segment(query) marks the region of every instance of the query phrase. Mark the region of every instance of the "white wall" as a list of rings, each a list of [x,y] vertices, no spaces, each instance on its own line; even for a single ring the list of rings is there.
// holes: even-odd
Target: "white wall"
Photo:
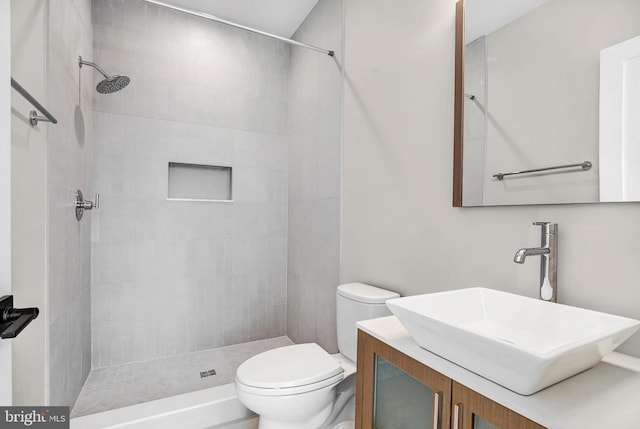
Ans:
[[[521,266],[511,262],[517,248],[539,244],[539,230],[530,224],[534,221],[551,221],[560,223],[559,252],[559,302],[639,318],[640,230],[637,222],[640,206],[634,203],[618,204],[477,208],[451,208],[452,181],[455,2],[447,0],[390,2],[382,0],[348,0],[346,7],[346,77],[344,121],[343,254],[342,282],[362,281],[390,288],[407,295],[475,286],[486,286],[534,297],[538,296],[539,266],[535,257]],[[640,337],[638,333],[619,350],[640,356]]]
[[[38,307],[42,313],[13,341],[13,405],[45,404],[46,398],[46,337],[47,314],[45,290],[46,272],[46,207],[44,203],[46,194],[45,164],[46,160],[46,132],[50,125],[42,123],[35,128],[30,125],[28,116],[33,107],[17,91],[11,91],[12,118],[11,130],[12,212],[12,284],[15,307]],[[29,93],[46,105],[45,76],[45,55],[47,3],[37,0],[13,0],[11,7],[11,24],[12,42],[11,74]]]
[[[59,121],[57,125],[42,125],[47,127],[47,246],[49,306],[49,367],[48,388],[50,404],[73,406],[91,369],[90,292],[91,249],[90,244],[92,215],[88,213],[79,223],[75,217],[74,199],[76,190],[81,189],[87,198],[92,199],[89,179],[93,148],[92,101],[94,90],[94,77],[90,69],[79,70],[77,60],[79,54],[91,59],[93,50],[93,34],[91,22],[91,0],[73,0],[51,3],[48,12],[48,28],[47,106]]]
[[[11,102],[10,85],[2,85],[0,89],[0,140],[0,296],[11,294],[11,143],[11,118],[10,114]],[[10,0],[0,0],[0,81],[6,82],[10,79],[11,57],[11,51]],[[3,381],[0,391],[0,404],[12,405],[12,375],[11,356],[12,350],[10,341],[1,341],[0,346],[0,377]]]
[[[343,0],[320,0],[294,35],[293,39],[336,51],[336,55],[331,57],[302,48],[292,49],[289,94],[289,178],[287,316],[287,335],[297,343],[316,342],[329,351],[337,352],[335,294],[339,279],[340,249],[340,198],[342,102],[341,78],[343,58]]]
[[[130,75],[132,83],[120,92],[107,95],[94,94],[95,149],[92,192],[101,192],[101,208],[92,213],[92,317],[93,367],[102,367],[271,337],[285,335],[286,320],[287,190],[287,89],[290,48],[284,43],[149,5],[139,0],[94,0],[95,62],[108,72]],[[233,203],[167,201],[169,161],[233,167]],[[98,73],[84,66],[83,75],[98,80]]]

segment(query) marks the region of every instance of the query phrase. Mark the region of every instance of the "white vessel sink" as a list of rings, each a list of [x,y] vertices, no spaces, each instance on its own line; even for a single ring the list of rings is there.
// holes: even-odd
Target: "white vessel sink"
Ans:
[[[539,300],[485,288],[472,288],[445,292],[413,296],[388,300],[387,305],[420,346],[471,371],[520,394],[529,395],[597,364],[603,357],[621,344],[640,327],[640,321],[627,318]]]

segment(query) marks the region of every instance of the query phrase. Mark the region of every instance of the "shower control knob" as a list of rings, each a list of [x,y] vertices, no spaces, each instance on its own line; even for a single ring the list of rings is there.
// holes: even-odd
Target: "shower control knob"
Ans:
[[[96,192],[95,201],[84,200],[83,196],[82,191],[78,190],[76,193],[76,202],[75,206],[76,218],[79,222],[82,218],[85,210],[89,210],[98,209],[100,204],[100,200],[99,193]]]
[[[94,199],[94,201],[85,200],[83,203],[84,207],[82,207],[86,210],[98,209],[99,207],[99,195],[97,192]]]

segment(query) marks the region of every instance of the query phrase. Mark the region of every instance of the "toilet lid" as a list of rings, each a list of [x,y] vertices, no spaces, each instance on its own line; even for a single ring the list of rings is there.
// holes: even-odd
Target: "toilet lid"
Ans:
[[[344,372],[341,364],[315,343],[301,344],[283,347],[264,352],[253,357],[241,364],[236,373],[236,380],[244,385],[254,387],[266,389],[277,389],[297,387],[316,383],[336,376]]]
[[[401,297],[398,293],[361,283],[351,283],[338,286],[337,290],[337,294],[354,301],[369,304],[384,304],[387,300]]]

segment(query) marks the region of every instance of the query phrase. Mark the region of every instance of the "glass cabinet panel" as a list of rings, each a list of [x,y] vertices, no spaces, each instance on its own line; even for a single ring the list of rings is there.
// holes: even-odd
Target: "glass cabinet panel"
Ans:
[[[497,427],[483,419],[477,415],[474,415],[474,421],[473,428],[476,429],[498,429]]]
[[[373,420],[373,428],[378,429],[412,429],[431,428],[433,424],[433,393],[432,389],[376,354],[375,367],[375,374]]]

